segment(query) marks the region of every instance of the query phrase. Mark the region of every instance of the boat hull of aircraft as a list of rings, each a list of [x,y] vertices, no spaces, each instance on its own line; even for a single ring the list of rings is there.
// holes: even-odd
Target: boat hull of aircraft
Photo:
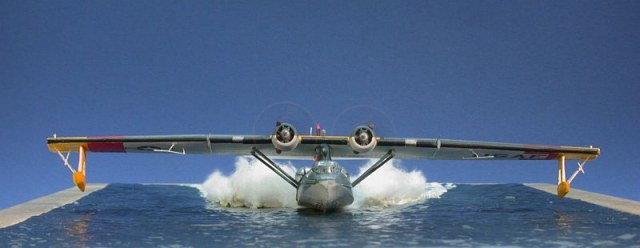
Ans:
[[[319,164],[324,164],[328,163],[332,166],[319,165],[315,164],[313,168],[301,178],[297,192],[297,197],[298,205],[305,207],[311,208],[326,212],[335,210],[349,205],[353,203],[354,199],[352,192],[352,186],[345,169],[339,166],[333,161],[323,161]]]

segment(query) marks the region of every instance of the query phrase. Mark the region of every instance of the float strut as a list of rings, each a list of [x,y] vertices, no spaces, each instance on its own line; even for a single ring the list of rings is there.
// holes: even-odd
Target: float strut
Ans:
[[[64,163],[69,169],[72,173],[72,177],[74,184],[78,187],[80,191],[85,192],[86,180],[86,148],[82,146],[79,146],[79,158],[77,170],[73,169],[71,165],[68,160],[71,153],[69,150],[65,157],[57,148],[54,148]]]
[[[563,198],[570,190],[570,183],[566,181],[565,159],[565,155],[563,154],[558,156],[558,181],[557,194],[558,198]]]
[[[278,166],[271,160],[259,150],[255,147],[253,147],[251,153],[252,157],[253,156],[261,162],[279,176],[292,186],[297,189],[299,185],[294,179]]]
[[[354,187],[367,177],[374,172],[391,159],[395,156],[393,150],[389,150],[386,154],[382,156],[379,160],[366,171],[352,183],[352,187]]]

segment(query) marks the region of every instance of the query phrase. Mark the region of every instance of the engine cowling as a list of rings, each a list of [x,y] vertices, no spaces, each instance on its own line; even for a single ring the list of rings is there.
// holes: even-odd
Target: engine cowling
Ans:
[[[275,130],[272,136],[272,142],[275,148],[279,151],[290,151],[296,148],[300,142],[300,140],[297,134],[298,134],[295,128],[291,124],[283,123],[278,125],[277,125]]]
[[[377,139],[376,141],[375,135],[373,131],[370,127],[366,126],[358,126],[349,138],[348,143],[354,152],[359,153],[366,153],[374,149],[377,144]]]

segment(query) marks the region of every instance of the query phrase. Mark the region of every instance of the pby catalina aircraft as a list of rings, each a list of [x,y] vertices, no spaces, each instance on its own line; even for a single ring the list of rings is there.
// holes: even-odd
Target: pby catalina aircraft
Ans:
[[[185,154],[219,154],[253,156],[297,190],[297,201],[300,206],[326,211],[334,210],[351,204],[353,200],[352,189],[392,158],[405,159],[459,160],[558,160],[558,181],[557,194],[561,199],[570,191],[570,184],[579,172],[584,172],[582,168],[586,162],[597,158],[600,153],[600,148],[586,147],[532,145],[441,139],[399,138],[376,137],[372,126],[359,126],[348,136],[328,136],[316,125],[316,134],[302,135],[290,124],[277,122],[272,135],[183,135],[137,136],[75,137],[52,137],[47,140],[49,150],[58,154],[73,174],[73,181],[82,192],[85,188],[86,160],[86,152],[115,152]],[[379,160],[354,181],[350,180],[347,170],[339,165],[334,159],[368,159],[377,157]],[[270,158],[299,159],[312,159],[314,164],[309,168],[300,168],[293,178],[275,164]],[[578,169],[567,181],[565,170],[565,160],[579,160]],[[79,152],[79,162],[76,170],[68,163],[70,152]]]

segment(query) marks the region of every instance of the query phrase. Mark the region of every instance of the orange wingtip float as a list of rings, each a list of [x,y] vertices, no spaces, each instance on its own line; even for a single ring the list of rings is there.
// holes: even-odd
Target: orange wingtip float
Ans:
[[[49,146],[49,150],[56,152],[64,162],[65,165],[69,168],[72,173],[72,178],[75,185],[83,192],[85,191],[86,183],[86,155],[87,149],[85,144],[76,143],[72,145],[67,145],[63,147],[57,146]],[[77,151],[79,155],[79,158],[77,170],[72,167],[68,160],[70,155],[71,151]],[[60,150],[60,148],[68,153],[65,157]]]
[[[597,148],[597,154],[593,156],[589,156],[582,161],[577,163],[578,167],[577,169],[567,181],[566,177],[565,160],[567,159],[565,155],[558,155],[558,181],[557,194],[558,198],[562,198],[566,196],[569,192],[571,187],[571,183],[576,177],[580,172],[585,174],[584,167],[585,163],[590,160],[595,159],[596,156],[600,154],[600,150]]]
[[[134,136],[70,137],[52,137],[47,140],[49,150],[58,154],[72,173],[74,182],[82,192],[86,185],[86,152],[113,152],[179,154],[214,154],[248,156],[253,156],[296,189],[297,199],[299,205],[325,211],[340,208],[351,204],[353,200],[352,189],[391,159],[456,160],[556,160],[558,164],[557,196],[561,198],[566,196],[570,190],[571,183],[580,172],[584,173],[585,162],[598,158],[601,149],[590,147],[534,145],[461,140],[418,138],[388,138],[375,136],[372,126],[359,126],[350,134],[343,136],[329,136],[317,126],[317,134],[301,135],[291,124],[278,122],[274,131],[267,135],[180,135]],[[359,177],[352,181],[346,169],[338,164],[337,159],[373,159],[379,160]],[[311,168],[301,168],[293,178],[272,162],[272,158],[291,159],[305,159],[312,160]],[[567,180],[565,164],[565,160],[578,160],[578,168]],[[79,153],[77,169],[73,168],[69,162],[69,153]]]
[[[558,198],[563,198],[570,190],[570,185],[569,183],[565,181],[558,184],[557,190],[557,194]]]
[[[77,172],[73,173],[73,181],[76,186],[83,192],[85,191],[86,182],[85,180],[85,176],[83,172]]]

